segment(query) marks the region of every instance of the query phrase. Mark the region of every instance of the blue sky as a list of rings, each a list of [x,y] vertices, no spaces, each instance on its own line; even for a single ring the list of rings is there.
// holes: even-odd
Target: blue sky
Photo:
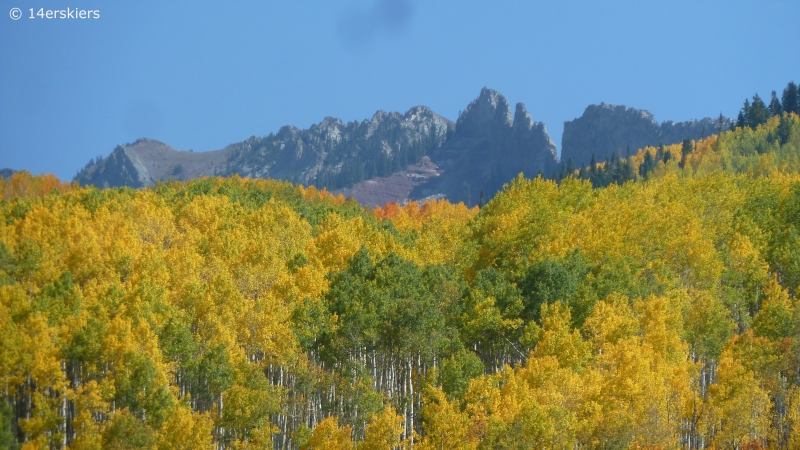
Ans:
[[[524,102],[535,121],[544,122],[559,148],[564,121],[580,116],[588,104],[603,102],[649,109],[658,121],[736,115],[744,98],[757,92],[765,98],[791,81],[800,82],[800,1],[574,1],[368,0],[333,2],[311,1],[188,1],[0,0],[0,167],[51,173],[68,180],[92,157],[108,154],[116,145],[144,137],[155,138],[183,150],[214,150],[255,135],[266,135],[289,123],[304,129],[330,115],[346,121],[368,119],[378,109],[403,112],[420,103],[453,120],[485,85],[502,93],[511,103]],[[60,9],[99,9],[100,19],[29,19],[29,8]],[[22,18],[15,21],[8,16],[13,6],[22,9]]]

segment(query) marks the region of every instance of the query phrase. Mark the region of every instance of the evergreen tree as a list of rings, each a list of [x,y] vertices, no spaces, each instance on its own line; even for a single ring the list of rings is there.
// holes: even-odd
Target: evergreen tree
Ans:
[[[597,163],[596,158],[594,153],[593,151],[591,158],[590,167],[590,171],[591,173],[595,173],[597,170]]]
[[[686,162],[686,158],[692,151],[692,142],[691,140],[687,138],[682,141],[682,149],[681,147],[682,153],[681,160],[679,165],[682,169],[684,167]]]
[[[665,152],[665,149],[663,144],[660,144],[656,151],[655,160],[656,161],[662,160]]]
[[[725,123],[724,117],[720,111],[720,114],[717,120],[717,133],[720,134],[724,131]]]
[[[791,113],[800,114],[800,96],[798,92],[798,86],[794,82],[790,82],[784,90],[782,97],[782,108],[784,112]]]
[[[646,151],[644,154],[644,160],[639,168],[639,175],[646,178],[648,173],[653,170],[654,163],[653,159],[653,155]]]
[[[635,179],[635,173],[632,161],[628,157],[623,163],[622,183]]]
[[[781,119],[776,131],[776,137],[779,141],[780,145],[784,145],[788,142],[791,132],[792,121],[787,113],[781,116]]]
[[[771,94],[771,99],[769,109],[771,116],[779,116],[782,114],[783,110],[780,100],[777,97],[776,91],[773,90]]]
[[[745,99],[743,107],[740,111],[738,115],[736,126],[740,128],[748,126],[747,118],[748,118],[750,108],[750,104],[749,99]]]
[[[760,125],[765,124],[770,116],[769,110],[758,94],[755,94],[751,105],[746,115],[747,121],[747,125],[754,129]]]

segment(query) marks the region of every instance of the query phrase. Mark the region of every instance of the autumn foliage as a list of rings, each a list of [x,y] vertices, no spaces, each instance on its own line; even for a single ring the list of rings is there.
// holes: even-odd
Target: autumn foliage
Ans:
[[[559,182],[518,177],[479,211],[443,201],[387,205],[368,212],[351,200],[277,181],[209,178],[139,190],[86,188],[20,172],[0,185],[0,448],[298,448],[307,449],[466,448],[798,448],[800,444],[800,181],[800,119],[786,113],[754,129],[742,128],[693,143],[683,163],[662,159],[637,180],[596,190],[589,182],[569,176]],[[643,149],[626,162],[638,167],[659,149]]]

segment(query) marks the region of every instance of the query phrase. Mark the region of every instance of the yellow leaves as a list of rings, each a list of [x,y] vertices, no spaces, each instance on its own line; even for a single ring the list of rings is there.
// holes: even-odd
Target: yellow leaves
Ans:
[[[34,176],[28,171],[16,172],[8,179],[0,179],[0,199],[5,200],[9,200],[16,198],[43,197],[55,189],[57,191],[61,193],[67,192],[73,189],[76,185],[64,183],[52,174],[44,174],[40,176]]]
[[[789,389],[786,401],[786,415],[785,420],[788,426],[789,430],[787,442],[789,448],[793,449],[800,448],[800,387],[796,386],[793,386]]]
[[[420,448],[426,450],[453,449],[464,450],[476,448],[476,437],[470,433],[470,426],[468,416],[461,412],[459,406],[454,402],[449,401],[442,390],[428,385],[424,391],[424,403],[422,415],[423,419],[424,438],[420,444]]]
[[[750,237],[735,232],[732,237],[729,245],[731,269],[740,273],[745,274],[756,282],[762,282],[767,280],[769,267],[760,252],[755,246]]]
[[[547,241],[543,237],[551,233],[554,227],[558,225],[559,211],[555,202],[559,195],[559,188],[556,183],[539,178],[532,180],[518,178],[513,181],[488,204],[482,210],[476,217],[474,224],[475,234],[480,244],[479,265],[483,267],[491,266],[500,257],[510,264],[517,263],[531,257],[531,251],[539,251],[538,246]]]
[[[503,317],[502,313],[496,305],[496,301],[491,295],[482,299],[476,299],[474,307],[466,311],[463,315],[464,326],[466,330],[471,330],[471,334],[472,332],[480,335],[473,338],[480,341],[480,336],[487,334],[503,333],[515,330],[522,326],[523,320],[519,318],[511,319]]]
[[[705,427],[714,431],[714,442],[720,446],[729,448],[738,447],[745,443],[768,436],[769,428],[771,402],[768,395],[761,387],[755,373],[747,369],[734,357],[730,351],[726,349],[720,357],[717,373],[717,383],[710,387],[711,414]]]
[[[352,450],[353,446],[351,439],[352,429],[348,425],[339,429],[336,417],[328,417],[320,422],[314,429],[312,434],[305,445],[301,447],[301,450]]]
[[[422,203],[410,202],[403,207],[396,204],[387,204],[384,208],[378,207],[373,210],[373,216],[380,220],[390,220],[400,233],[407,234],[416,233],[417,238],[414,244],[414,248],[410,253],[409,258],[420,265],[453,262],[459,259],[460,253],[466,234],[466,225],[478,212],[477,206],[469,210],[463,203],[452,204],[444,200],[435,200]],[[396,253],[403,253],[393,248]]]
[[[584,329],[591,338],[592,345],[596,350],[601,350],[608,344],[612,345],[637,333],[639,329],[639,325],[627,297],[615,294],[611,294],[606,300],[598,302],[585,322]]]
[[[215,448],[212,439],[213,423],[207,414],[192,413],[190,409],[184,406],[178,406],[174,410],[162,430],[159,430],[157,448],[160,450],[185,450],[204,449],[211,450]]]
[[[87,383],[79,386],[68,395],[75,405],[75,417],[72,424],[73,428],[76,432],[76,437],[69,446],[72,450],[79,450],[100,449],[102,444],[101,439],[102,425],[95,420],[96,415],[109,413],[108,403],[104,399],[105,396],[96,380],[92,380]]]
[[[680,364],[686,357],[688,350],[682,338],[683,321],[681,307],[674,299],[662,296],[656,296],[637,302],[636,307],[639,313],[644,345],[651,349],[653,359],[657,362],[665,362],[671,365]]]
[[[28,196],[24,212],[8,210],[6,217],[23,217],[0,225],[0,238],[9,250],[2,267],[0,293],[0,382],[18,386],[31,380],[30,398],[42,406],[24,425],[35,441],[58,427],[59,398],[75,403],[76,448],[97,448],[133,430],[162,448],[209,447],[213,427],[224,427],[228,447],[265,446],[276,428],[267,421],[280,407],[293,424],[324,395],[335,398],[319,402],[341,411],[343,423],[363,424],[361,404],[351,403],[349,385],[326,391],[332,373],[352,363],[358,388],[401,381],[391,367],[391,346],[404,346],[405,335],[375,351],[349,347],[332,351],[331,336],[350,325],[326,309],[327,274],[347,267],[348,260],[364,246],[375,261],[392,252],[416,263],[425,274],[454,277],[449,291],[432,293],[448,321],[460,329],[441,330],[454,349],[468,338],[482,346],[491,332],[516,344],[522,327],[533,349],[523,365],[471,380],[462,399],[466,375],[451,399],[435,387],[424,388],[422,448],[528,447],[678,447],[693,402],[712,411],[701,419],[719,447],[763,438],[770,397],[780,397],[793,363],[797,308],[788,292],[769,272],[794,268],[771,269],[769,249],[777,231],[769,229],[770,211],[750,214],[749,203],[772,194],[782,206],[799,178],[785,175],[753,184],[743,177],[712,176],[683,179],[674,172],[646,183],[593,191],[587,183],[568,179],[559,186],[549,181],[517,179],[480,211],[442,201],[376,208],[369,217],[319,190],[292,188],[275,182],[225,180],[225,189],[277,186],[287,192],[226,195],[217,183],[206,196],[177,185],[142,191],[84,191],[37,199],[36,189],[18,177],[13,196]],[[527,291],[511,303],[500,290],[478,293],[468,281],[484,267],[492,267],[514,284],[535,261],[556,260],[574,251],[587,260],[577,292],[541,308],[541,323],[522,320],[520,311],[539,300]],[[713,382],[713,365],[732,333],[728,299],[752,299],[753,327],[755,331],[728,345],[706,404],[703,398],[707,384],[692,383],[700,369]],[[371,417],[361,449],[399,447],[403,417],[389,407]],[[75,309],[54,322],[38,302],[65,270],[74,276]],[[305,448],[352,448],[352,430],[329,417],[314,430]],[[300,304],[312,311],[303,355],[293,325]],[[443,349],[433,361],[422,356],[409,377],[417,395],[422,371],[452,356]],[[717,140],[697,141],[693,157],[710,163]],[[798,390],[787,390],[787,423],[797,424]],[[216,423],[189,410],[214,408]],[[275,388],[276,377],[299,391]],[[503,353],[486,345],[485,360]],[[83,383],[67,383],[67,375],[84,377]],[[584,327],[574,330],[572,313]],[[378,369],[359,371],[371,361]],[[160,407],[161,420],[149,414]],[[278,366],[281,374],[263,375]]]
[[[557,358],[561,366],[579,370],[588,359],[590,355],[590,345],[582,339],[579,329],[572,329],[570,320],[571,316],[568,308],[558,302],[551,304],[543,304],[541,312],[542,320],[542,325],[536,338],[537,343],[532,355],[533,357],[552,356]]]
[[[317,228],[315,240],[315,252],[311,257],[318,259],[326,271],[338,271],[346,267],[348,259],[361,248],[364,242],[363,236],[365,231],[365,226],[361,218],[345,219],[334,213],[327,216]]]
[[[357,445],[359,450],[386,450],[407,445],[409,442],[401,442],[400,437],[403,431],[403,423],[404,417],[397,414],[392,407],[387,405],[382,412],[372,415],[365,429],[365,439]]]
[[[254,301],[245,305],[245,310],[236,316],[239,344],[245,348],[248,354],[256,354],[260,353],[268,357],[278,356],[280,361],[288,361],[293,359],[298,351],[293,330],[289,327],[290,317],[290,310],[274,294],[270,292]]]
[[[143,245],[153,245],[159,248],[165,249],[173,245],[178,233],[175,222],[175,218],[170,209],[151,191],[144,191],[129,202],[125,210],[126,216],[138,218],[130,224],[134,232],[138,234],[138,241]]]
[[[761,305],[761,309],[753,320],[753,329],[758,336],[765,336],[773,340],[793,337],[796,332],[796,307],[790,299],[787,290],[780,286],[775,277],[773,277],[766,282],[764,286],[764,299]]]

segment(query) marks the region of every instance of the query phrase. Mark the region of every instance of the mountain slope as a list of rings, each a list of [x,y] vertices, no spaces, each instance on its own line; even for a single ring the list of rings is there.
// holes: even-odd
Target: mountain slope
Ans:
[[[452,202],[463,202],[470,206],[479,204],[482,192],[484,201],[492,197],[502,186],[521,172],[532,178],[539,172],[548,173],[555,168],[558,160],[556,148],[542,123],[534,122],[522,103],[518,103],[512,119],[508,101],[496,91],[484,88],[478,98],[469,104],[457,121],[455,133],[444,145],[434,150],[430,156],[443,172],[441,176],[434,178],[412,191],[411,196],[415,199],[440,194]]]
[[[453,123],[421,106],[410,109],[406,114],[378,112],[368,121],[344,123],[337,119],[329,117],[305,130],[290,126],[283,126],[278,133],[261,138],[254,136],[242,142],[230,145],[221,150],[194,153],[177,150],[163,143],[150,139],[140,139],[132,144],[117,147],[109,157],[88,164],[74,179],[80,183],[106,187],[122,186],[141,187],[170,179],[184,180],[204,176],[237,174],[244,177],[286,179],[308,185],[313,184],[333,189],[351,186],[357,182],[378,176],[388,176],[420,161],[426,153],[444,142],[446,135]]]
[[[522,103],[517,104],[513,113],[507,99],[494,90],[484,88],[454,123],[423,106],[417,106],[404,113],[378,111],[368,120],[345,123],[331,116],[305,130],[288,125],[264,137],[253,137],[220,150],[196,153],[180,151],[153,139],[141,139],[131,144],[119,146],[107,157],[89,163],[74,179],[80,183],[104,187],[127,186],[138,188],[169,180],[187,180],[199,177],[239,175],[243,177],[281,179],[322,188],[356,198],[364,206],[436,197],[473,206],[487,201],[508,182],[522,172],[526,177],[551,176],[559,167],[557,150],[543,123],[535,122]],[[590,105],[580,118],[564,123],[562,162],[572,160],[575,167],[589,163],[593,153],[599,163],[608,155],[623,155],[628,145],[633,152],[648,145],[673,144],[687,138],[699,138],[733,126],[731,119],[657,123],[648,111],[612,105]]]
[[[628,148],[633,152],[644,147],[675,144],[685,139],[699,139],[729,129],[734,125],[734,120],[722,117],[718,119],[707,118],[682,122],[667,121],[659,124],[649,111],[632,108],[621,105],[600,104],[588,106],[581,117],[565,122],[562,140],[562,152],[561,159],[566,162],[571,159],[576,167],[589,164],[593,153],[598,163],[610,155],[625,156]]]

